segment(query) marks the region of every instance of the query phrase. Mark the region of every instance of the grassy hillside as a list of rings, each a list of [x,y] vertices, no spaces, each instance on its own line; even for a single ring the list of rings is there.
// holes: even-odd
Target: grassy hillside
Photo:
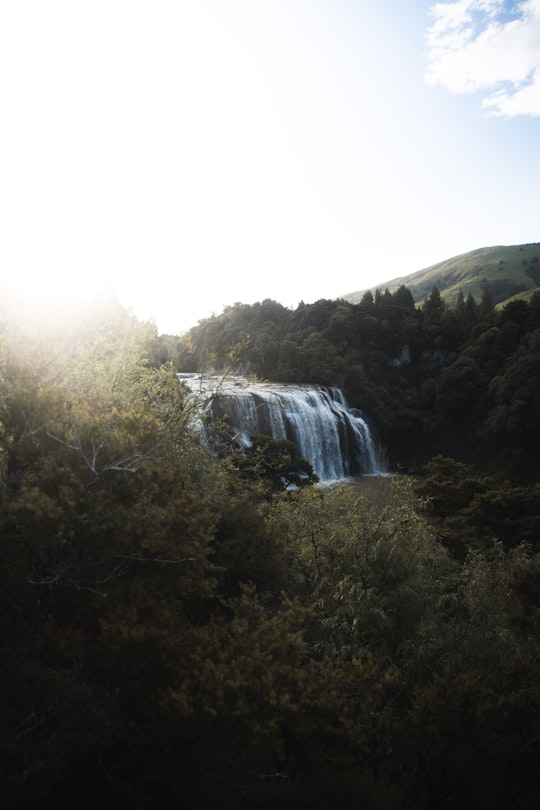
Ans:
[[[388,289],[392,292],[402,285],[406,285],[410,290],[416,303],[421,302],[436,285],[443,297],[450,305],[454,302],[461,288],[465,299],[470,294],[479,302],[483,288],[488,285],[496,303],[502,303],[515,296],[526,297],[540,287],[540,243],[523,244],[525,245],[485,247],[446,260],[407,276],[399,277],[376,286],[382,290]],[[361,290],[342,297],[353,303],[358,303],[367,290]]]

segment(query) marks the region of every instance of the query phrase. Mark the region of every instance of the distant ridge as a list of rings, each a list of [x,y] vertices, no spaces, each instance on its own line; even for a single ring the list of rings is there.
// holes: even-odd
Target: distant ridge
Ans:
[[[501,304],[515,297],[527,298],[536,290],[540,290],[540,242],[511,246],[485,247],[456,256],[409,275],[396,278],[384,283],[356,292],[352,292],[340,297],[352,303],[359,303],[366,292],[370,291],[374,294],[377,288],[383,292],[387,289],[392,292],[404,285],[409,289],[416,303],[422,302],[436,286],[446,302],[453,305],[460,290],[466,299],[470,293],[477,302],[481,299],[483,290],[487,286],[492,293],[495,304]]]

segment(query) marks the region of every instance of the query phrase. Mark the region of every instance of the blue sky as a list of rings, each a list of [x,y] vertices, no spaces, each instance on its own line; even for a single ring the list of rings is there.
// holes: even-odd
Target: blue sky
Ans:
[[[250,303],[270,297],[290,307],[376,285],[481,246],[540,241],[540,1],[454,0],[438,3],[409,0],[97,0],[91,2],[21,0],[0,5],[0,205],[1,211],[0,280],[45,310],[90,295],[100,285],[112,285],[122,302],[140,317],[154,319],[160,331],[178,332],[238,301]]]

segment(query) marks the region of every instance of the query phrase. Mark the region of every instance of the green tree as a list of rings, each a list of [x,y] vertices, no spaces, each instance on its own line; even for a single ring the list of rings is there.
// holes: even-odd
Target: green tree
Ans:
[[[91,781],[90,774],[116,750],[129,760],[138,735],[152,739],[157,732],[148,718],[149,705],[165,687],[191,621],[214,595],[214,565],[210,558],[220,495],[219,477],[194,428],[192,405],[169,368],[154,369],[147,350],[152,331],[118,309],[115,320],[94,315],[67,334],[36,331],[34,341],[26,340],[28,330],[9,323],[2,333],[1,457],[3,492],[0,501],[0,539],[2,550],[2,680],[10,686],[10,698],[0,701],[3,794],[10,806],[42,807],[54,802],[56,783],[64,783],[63,796],[74,790],[77,779]],[[124,731],[131,724],[133,740]]]
[[[422,312],[426,326],[436,326],[440,325],[443,313],[445,309],[445,305],[441,297],[440,292],[437,286],[434,286],[429,296],[425,300],[422,307]]]
[[[286,440],[275,440],[268,436],[254,433],[251,437],[251,444],[244,452],[234,457],[233,461],[242,478],[262,480],[268,483],[271,491],[281,492],[293,487],[301,488],[312,485],[318,481],[310,463],[298,455],[298,448],[294,442]]]
[[[479,309],[480,317],[484,320],[489,321],[493,318],[495,304],[492,290],[487,283],[483,286]]]
[[[388,666],[399,666],[404,652],[413,639],[419,642],[425,630],[424,621],[429,619],[427,605],[431,603],[440,584],[429,573],[435,569],[451,565],[444,551],[431,535],[423,519],[419,517],[414,507],[415,499],[407,482],[393,487],[389,501],[382,507],[350,488],[332,488],[326,491],[306,490],[279,506],[288,514],[290,542],[296,551],[297,564],[302,572],[308,597],[316,601],[322,636],[330,652],[348,658],[373,656]]]

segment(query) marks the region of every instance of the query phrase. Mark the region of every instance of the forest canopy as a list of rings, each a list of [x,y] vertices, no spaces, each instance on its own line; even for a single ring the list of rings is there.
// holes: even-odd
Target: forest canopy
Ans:
[[[538,487],[536,441],[540,301],[509,305],[499,312],[489,301],[462,300],[449,310],[435,290],[420,309],[404,288],[394,294],[378,293],[356,305],[326,300],[291,311],[274,302],[235,306],[197,326],[186,337],[161,336],[113,302],[67,324],[32,324],[6,313],[0,322],[0,640],[0,785],[6,807],[23,809],[196,807],[393,808],[537,808],[540,791],[536,769],[540,736]],[[254,438],[252,453],[212,451],[198,429],[198,403],[174,372],[207,369],[255,374],[267,379],[342,385],[351,403],[369,414],[394,468],[417,474],[366,480],[362,486],[317,487],[314,482],[283,492],[278,465],[295,452]]]
[[[540,476],[540,436],[538,420],[540,400],[539,352],[540,340],[540,296],[536,292],[528,301],[516,300],[496,309],[488,285],[479,300],[458,294],[455,306],[446,305],[435,286],[422,305],[416,306],[408,289],[402,286],[393,292],[366,293],[358,305],[342,300],[323,300],[291,310],[269,299],[253,305],[237,304],[201,322],[182,338],[162,336],[165,353],[178,370],[252,374],[268,381],[333,385],[342,388],[350,405],[365,412],[393,468],[416,473],[433,456],[439,453],[525,481]]]

